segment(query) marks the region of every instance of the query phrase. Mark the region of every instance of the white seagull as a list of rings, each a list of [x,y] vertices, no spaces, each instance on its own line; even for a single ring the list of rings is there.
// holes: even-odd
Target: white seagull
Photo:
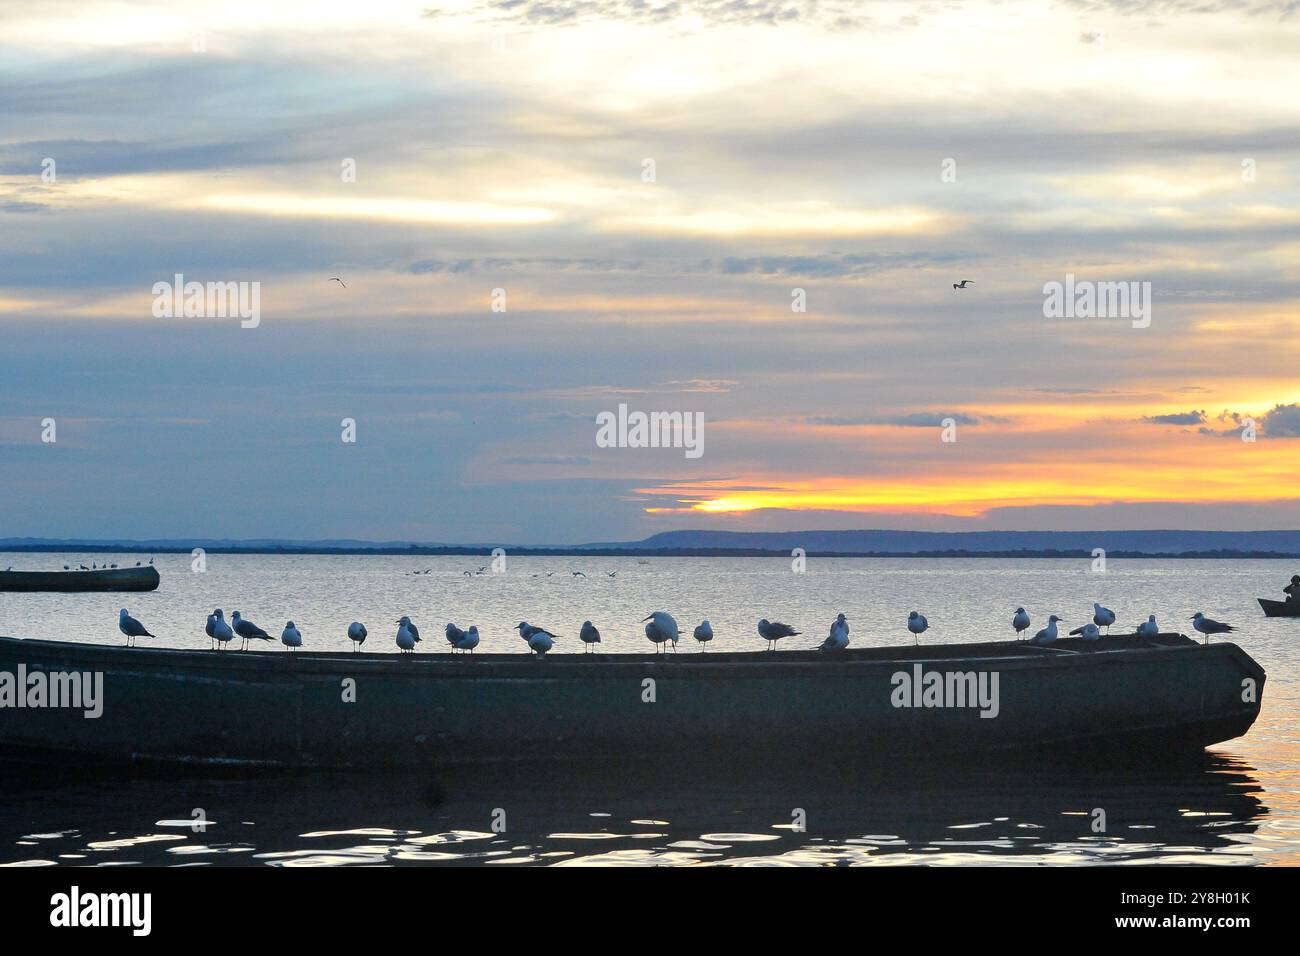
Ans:
[[[213,635],[217,643],[218,650],[223,649],[228,643],[234,639],[234,633],[229,624],[225,621],[222,609],[217,609],[212,613],[215,618],[213,631]]]
[[[914,610],[909,613],[907,624],[907,628],[914,636],[914,643],[919,644],[919,635],[928,629],[928,622],[926,618],[918,612]]]
[[[302,645],[302,636],[292,620],[287,622],[280,639],[287,649],[296,649]]]
[[[210,639],[210,649],[214,648],[216,618],[215,613],[210,613],[207,618],[205,628],[205,632]]]
[[[1116,617],[1113,611],[1094,602],[1093,606],[1094,608],[1093,623],[1098,627],[1106,627],[1108,634],[1109,626],[1115,623]]]
[[[757,625],[758,634],[768,642],[767,650],[775,650],[776,641],[789,636],[795,636],[801,633],[789,625],[779,622],[770,622],[766,619],[760,619]]]
[[[585,646],[585,651],[594,651],[594,645],[601,642],[601,634],[589,619],[582,624],[579,637]]]
[[[1012,625],[1016,632],[1017,639],[1020,639],[1022,632],[1028,629],[1031,625],[1031,620],[1030,616],[1023,607],[1018,607],[1012,619]]]
[[[121,608],[119,616],[119,629],[127,638],[127,646],[133,646],[134,639],[143,636],[154,637],[141,622],[130,616],[126,608]]]
[[[1030,643],[1041,646],[1049,644],[1057,639],[1058,634],[1056,626],[1058,622],[1064,620],[1055,615],[1049,615],[1048,626],[1038,631]]]
[[[252,622],[241,618],[241,613],[237,610],[232,613],[232,624],[235,634],[242,638],[244,643],[244,649],[247,649],[249,639],[255,639],[271,641],[270,635]]]
[[[554,636],[545,631],[537,630],[527,639],[530,650],[534,652],[540,660],[543,656],[552,649]]]
[[[657,611],[642,619],[641,623],[649,622],[645,629],[646,637],[654,642],[658,651],[660,643],[664,645],[665,652],[670,641],[675,652],[679,636],[679,629],[676,621],[668,612]]]
[[[453,652],[458,648],[459,643],[465,639],[467,632],[459,628],[453,623],[447,623],[445,630],[446,641],[451,645]]]
[[[399,627],[395,640],[401,652],[412,652],[418,639],[418,631],[406,615],[398,620]]]
[[[1070,631],[1070,635],[1080,635],[1084,641],[1092,641],[1099,640],[1101,636],[1097,624],[1090,622],[1083,626]]]
[[[818,651],[838,651],[847,648],[849,641],[849,627],[844,614],[840,613],[830,627],[829,635],[819,647]]]
[[[480,636],[476,625],[471,625],[464,633],[463,638],[457,642],[456,648],[460,650],[466,650],[472,653],[478,645],[480,641]]]
[[[349,626],[347,632],[349,639],[353,642],[354,652],[360,649],[367,636],[367,630],[363,624],[359,622],[352,622]]]
[[[974,280],[965,279],[958,283],[953,283],[953,289],[965,289],[969,283],[973,283]]]
[[[1197,612],[1192,619],[1194,628],[1206,636],[1206,644],[1210,635],[1235,631],[1237,629],[1232,625],[1206,618],[1201,612]]]
[[[514,628],[519,631],[521,638],[527,643],[535,634],[544,634],[554,639],[555,635],[543,628],[532,625],[525,621],[522,621]]]
[[[1135,631],[1135,635],[1143,637],[1155,637],[1160,633],[1155,614],[1151,614],[1146,622],[1139,625]]]
[[[713,631],[709,622],[706,618],[694,629],[693,636],[700,644],[701,651],[706,650],[706,644],[713,639]]]

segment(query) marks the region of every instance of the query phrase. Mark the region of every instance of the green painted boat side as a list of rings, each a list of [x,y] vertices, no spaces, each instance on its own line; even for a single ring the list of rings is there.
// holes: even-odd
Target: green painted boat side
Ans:
[[[649,655],[397,654],[180,650],[0,638],[0,672],[96,672],[103,675],[103,716],[87,719],[80,710],[0,707],[0,748],[61,751],[108,759],[322,767],[377,766],[415,767],[500,761],[681,758],[727,761],[742,756],[789,755],[862,760],[929,759],[994,752],[1077,748],[1103,757],[1119,748],[1190,752],[1246,733],[1258,715],[1265,677],[1263,669],[1234,643],[1201,644],[1180,634],[1150,639],[1117,636],[1089,644],[1065,638],[1048,650],[1013,641],[920,647],[858,648],[831,655],[802,651]],[[898,707],[898,674],[914,675],[984,674],[987,687],[997,678],[997,716],[981,717],[977,707]]]
[[[159,572],[152,566],[127,568],[59,571],[0,571],[0,592],[131,592],[156,590],[160,582]]]

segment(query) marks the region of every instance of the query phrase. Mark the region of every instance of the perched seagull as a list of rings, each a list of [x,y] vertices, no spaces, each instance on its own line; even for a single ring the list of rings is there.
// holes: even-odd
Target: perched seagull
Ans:
[[[1015,630],[1018,639],[1020,639],[1022,632],[1028,629],[1031,625],[1031,619],[1029,615],[1023,607],[1018,607],[1012,619],[1012,625]]]
[[[282,643],[289,649],[296,649],[302,645],[302,636],[291,619],[286,625],[281,636]]]
[[[223,611],[217,608],[213,613],[215,620],[213,630],[213,636],[217,642],[218,650],[224,649],[227,643],[233,640],[234,636],[234,632],[228,623],[224,620]]]
[[[1056,624],[1063,619],[1055,615],[1050,615],[1047,627],[1038,631],[1030,643],[1037,645],[1045,645],[1049,644],[1057,639],[1058,634]]]
[[[839,651],[847,648],[849,641],[849,627],[844,614],[840,613],[832,624],[828,636],[819,647],[818,651]]]
[[[554,636],[545,631],[538,630],[531,635],[528,639],[528,647],[537,655],[539,659],[552,649]]]
[[[119,628],[123,634],[127,636],[127,645],[131,646],[134,639],[142,636],[155,637],[138,620],[130,616],[126,608],[121,608],[119,616]]]
[[[1114,624],[1116,617],[1113,611],[1094,602],[1093,606],[1094,608],[1093,623],[1098,627],[1106,627],[1108,632],[1110,625]]]
[[[701,651],[706,650],[706,644],[713,639],[713,631],[709,622],[706,618],[694,629],[693,636],[700,644]]]
[[[515,628],[519,631],[522,639],[527,643],[534,634],[546,634],[553,638],[556,636],[543,628],[532,625],[525,621],[521,621]]]
[[[453,650],[456,649],[460,641],[464,640],[467,632],[459,628],[453,623],[447,623],[445,630],[446,641],[452,646]]]
[[[476,625],[471,625],[469,629],[465,632],[464,636],[456,645],[457,649],[473,652],[480,642],[480,636]]]
[[[1080,635],[1084,641],[1092,641],[1099,640],[1101,636],[1098,626],[1094,623],[1089,622],[1083,626],[1070,631],[1070,635]]]
[[[270,635],[252,622],[241,618],[241,613],[237,610],[232,613],[232,621],[234,633],[243,639],[243,649],[247,650],[249,639],[271,640]]]
[[[668,643],[671,642],[675,651],[679,635],[678,625],[674,618],[666,612],[658,611],[647,616],[641,623],[649,622],[645,629],[646,637],[654,642],[658,652],[658,645],[663,644],[666,653]]]
[[[586,650],[594,651],[594,645],[601,642],[601,637],[598,630],[589,619],[582,624],[579,637],[586,647]]]
[[[1142,637],[1156,637],[1159,633],[1159,627],[1154,614],[1148,616],[1148,620],[1137,627],[1135,634]]]
[[[1206,636],[1206,644],[1210,635],[1235,631],[1235,627],[1229,624],[1216,621],[1205,617],[1201,612],[1197,612],[1192,619],[1194,628]]]
[[[416,631],[408,616],[403,616],[398,622],[400,625],[396,635],[396,641],[397,645],[402,652],[410,652],[414,650],[415,644],[418,639],[416,635]]]
[[[70,570],[70,566],[65,564],[62,569],[66,571]]]
[[[919,635],[925,632],[928,628],[928,620],[917,611],[911,611],[908,618],[907,625],[908,630],[914,635],[914,643],[919,644]]]
[[[215,612],[208,615],[205,628],[205,632],[210,639],[210,649],[214,648],[216,620]]]
[[[795,636],[800,633],[790,626],[780,622],[770,622],[766,619],[761,619],[757,625],[757,631],[768,643],[767,650],[774,650],[778,640],[789,636]]]
[[[367,630],[363,624],[359,622],[353,622],[349,625],[347,633],[350,640],[354,642],[354,652],[359,649],[366,639],[367,635]]]
[[[963,289],[967,288],[968,283],[973,283],[974,280],[965,279],[958,283],[954,283],[953,286],[954,289]]]
[[[327,281],[335,281],[339,283],[343,288],[346,288],[346,284],[340,277],[334,276]]]

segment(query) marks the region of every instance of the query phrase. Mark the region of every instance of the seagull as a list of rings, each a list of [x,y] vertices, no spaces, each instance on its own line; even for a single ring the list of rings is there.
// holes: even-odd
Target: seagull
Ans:
[[[768,643],[767,650],[774,650],[778,640],[788,636],[795,636],[800,633],[790,626],[780,622],[770,622],[766,619],[761,619],[757,625],[757,631]]]
[[[213,649],[215,638],[216,618],[215,612],[208,615],[205,627],[205,632],[210,639],[210,649]]]
[[[1108,633],[1110,625],[1114,624],[1116,618],[1113,611],[1094,602],[1093,606],[1094,608],[1093,623],[1099,627],[1106,627]]]
[[[396,643],[402,652],[410,652],[414,650],[414,646],[418,639],[416,630],[409,617],[403,616],[398,622],[400,625],[396,635]]]
[[[291,649],[296,649],[302,645],[302,635],[290,619],[282,632],[281,639],[286,648]]]
[[[1135,631],[1135,635],[1143,637],[1156,637],[1159,633],[1159,627],[1156,621],[1156,616],[1153,614],[1149,616],[1147,621],[1139,625]]]
[[[130,616],[126,608],[121,608],[119,616],[119,628],[123,634],[127,636],[127,646],[132,646],[133,639],[142,636],[154,637],[139,621]]]
[[[611,572],[607,572],[607,576],[611,578],[617,577],[616,576],[618,572],[617,571],[613,571]]]
[[[847,648],[849,641],[849,627],[844,614],[840,613],[832,624],[828,636],[819,647],[818,651],[839,651]]]
[[[1038,631],[1030,643],[1037,645],[1046,645],[1056,640],[1057,636],[1057,622],[1064,620],[1055,615],[1049,615],[1049,622],[1047,627]]]
[[[236,610],[232,615],[232,624],[234,632],[243,639],[244,645],[246,651],[249,639],[271,640],[270,635],[250,621],[241,618],[240,612]]]
[[[539,659],[552,649],[553,645],[554,636],[547,632],[540,629],[536,631],[527,639],[529,648],[537,655]]]
[[[460,641],[464,640],[467,632],[459,628],[453,623],[447,623],[445,630],[446,641],[452,646],[453,650],[456,649]]]
[[[463,650],[467,650],[472,653],[480,642],[480,636],[476,625],[471,625],[465,633],[463,638],[456,644],[457,649]]]
[[[346,288],[346,283],[341,278],[336,276],[332,276],[328,281],[335,281],[339,283],[343,288]]]
[[[70,566],[65,564],[62,569],[66,571],[70,570]]]
[[[581,571],[573,571],[572,574],[575,577],[586,577],[585,573]]]
[[[1020,639],[1022,632],[1028,629],[1031,625],[1031,619],[1029,615],[1023,607],[1018,607],[1012,619],[1012,625],[1016,632],[1017,639]]]
[[[1229,624],[1216,621],[1205,617],[1201,612],[1197,612],[1192,619],[1194,628],[1206,636],[1206,644],[1210,635],[1235,631],[1235,627]]]
[[[914,643],[919,644],[919,635],[928,629],[928,622],[926,618],[917,611],[910,611],[907,624],[908,629],[914,636]]]
[[[353,622],[349,625],[347,633],[350,640],[354,642],[354,652],[360,649],[367,636],[367,630],[363,624],[359,622]]]
[[[1100,639],[1101,635],[1097,625],[1094,623],[1090,622],[1082,626],[1070,631],[1070,635],[1080,635],[1084,641],[1095,641]]]
[[[963,289],[967,288],[968,283],[973,283],[974,280],[965,279],[958,283],[954,283],[953,286],[954,289]]]
[[[679,635],[678,625],[674,618],[666,612],[656,611],[644,618],[641,623],[649,622],[645,629],[646,637],[654,642],[658,652],[658,645],[663,644],[666,653],[668,643],[671,642],[675,651]]]
[[[215,620],[213,630],[213,636],[217,642],[218,650],[221,650],[229,642],[234,639],[234,632],[228,623],[224,620],[223,611],[217,608],[213,613]]]
[[[545,634],[554,639],[555,635],[543,628],[534,626],[525,621],[522,621],[515,627],[520,633],[521,638],[527,642],[536,634]]]
[[[580,638],[587,650],[594,651],[594,645],[601,642],[601,637],[598,630],[589,619],[583,623],[580,632]]]
[[[706,644],[713,639],[713,631],[709,622],[706,618],[694,629],[693,636],[700,644],[700,648],[702,652],[706,650]]]

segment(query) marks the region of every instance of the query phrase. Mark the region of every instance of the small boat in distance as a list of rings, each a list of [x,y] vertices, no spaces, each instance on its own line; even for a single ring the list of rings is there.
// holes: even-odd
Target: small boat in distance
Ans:
[[[1287,601],[1280,601],[1261,598],[1256,599],[1267,617],[1300,617],[1300,603]]]
[[[0,592],[119,592],[156,590],[160,582],[159,572],[151,564],[137,567],[82,570],[38,571],[0,570]]]

